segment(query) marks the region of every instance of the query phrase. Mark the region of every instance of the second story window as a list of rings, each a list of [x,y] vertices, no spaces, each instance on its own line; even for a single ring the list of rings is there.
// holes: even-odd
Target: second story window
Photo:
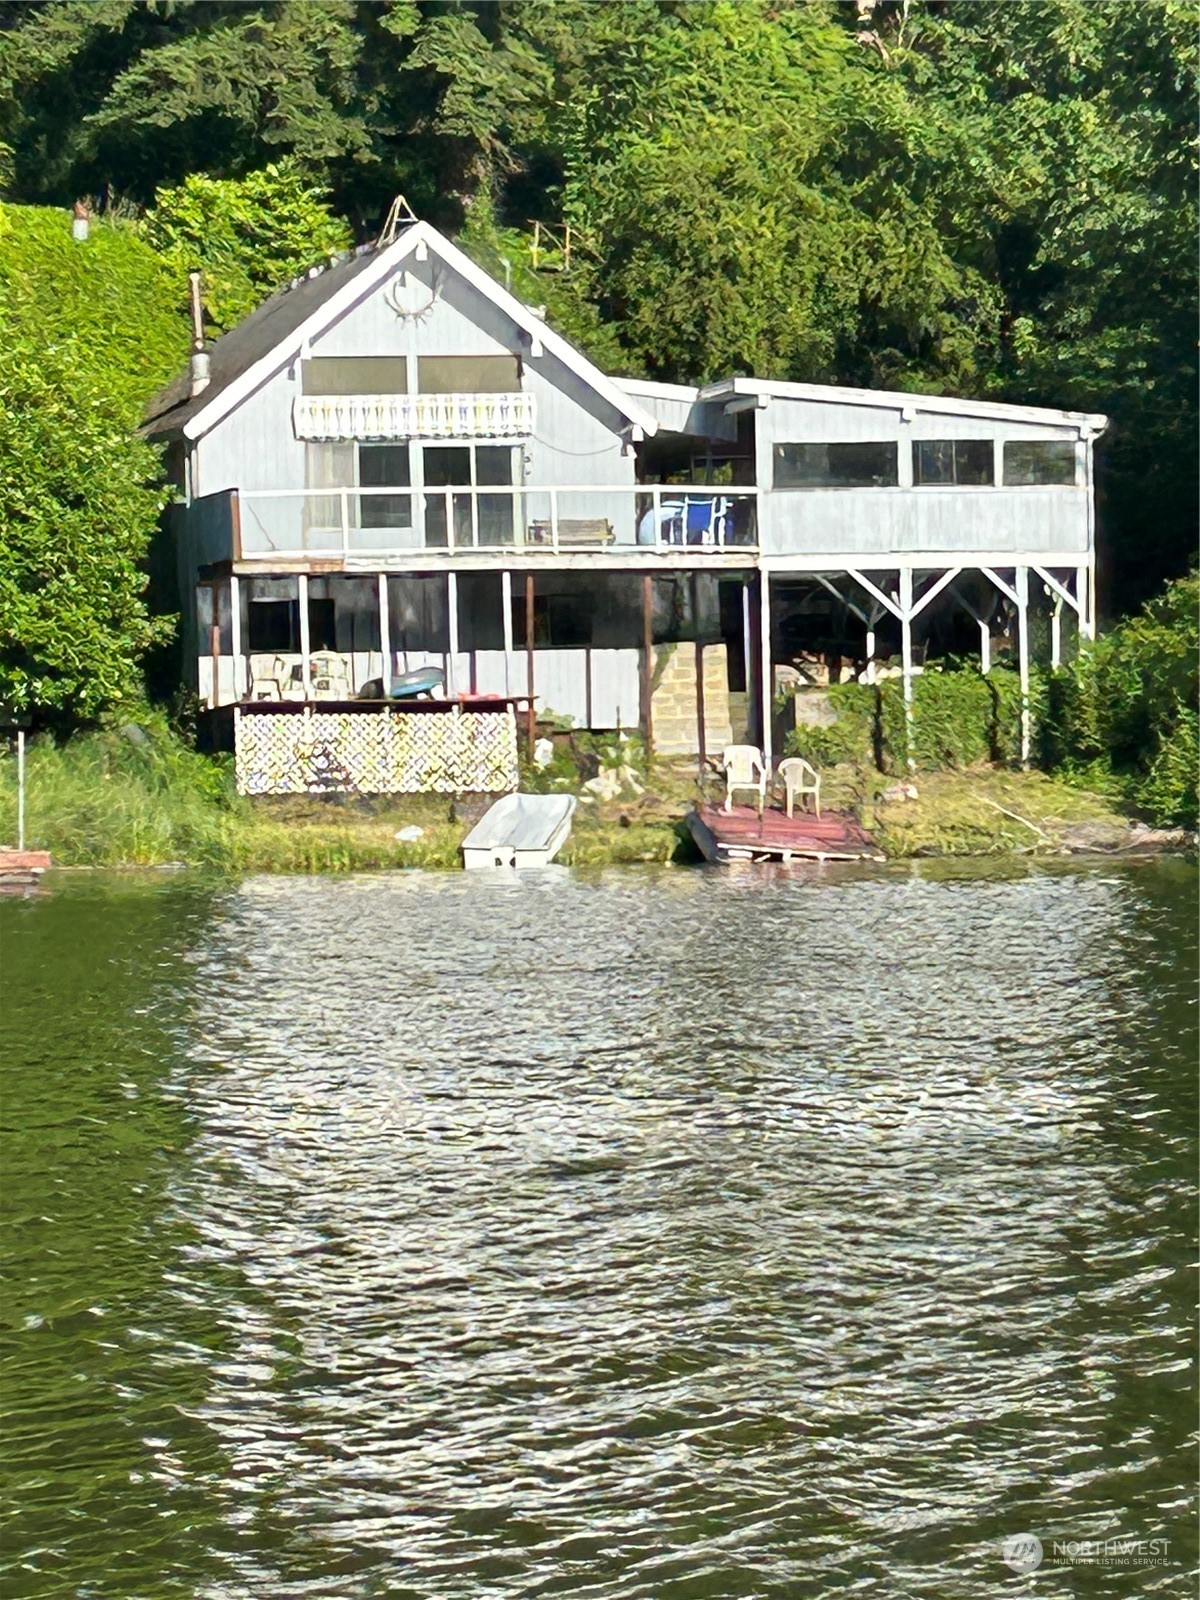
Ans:
[[[421,394],[463,394],[516,392],[521,388],[518,358],[511,355],[481,355],[477,356],[423,356],[418,358],[418,387]]]
[[[774,445],[774,488],[779,489],[890,487],[898,484],[898,447],[894,441],[877,442],[797,443],[782,443]]]
[[[993,485],[995,481],[993,440],[987,439],[964,439],[960,440],[914,440],[912,444],[913,481],[916,486]]]
[[[1004,481],[1006,486],[1061,485],[1073,486],[1076,482],[1076,448],[1074,442],[1067,440],[1013,440],[1004,443]]]

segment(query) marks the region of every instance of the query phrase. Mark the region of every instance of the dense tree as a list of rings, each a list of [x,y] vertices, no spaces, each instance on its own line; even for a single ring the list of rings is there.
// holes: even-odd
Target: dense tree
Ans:
[[[739,368],[781,377],[903,386],[1107,411],[1114,423],[1102,448],[1102,548],[1109,562],[1108,604],[1127,610],[1190,559],[1196,523],[1195,0],[854,0],[238,0],[52,0],[0,3],[0,165],[14,199],[64,204],[83,192],[148,205],[166,189],[158,235],[186,254],[205,233],[223,320],[275,280],[251,265],[268,248],[270,230],[225,227],[250,190],[218,187],[279,166],[367,233],[399,190],[435,224],[462,231],[470,246],[610,366],[688,379]],[[571,273],[532,275],[524,232],[532,222],[572,230]],[[303,255],[303,231],[278,212],[282,256]],[[316,255],[330,242],[324,222],[310,213]]]
[[[62,212],[0,207],[0,598],[0,701],[48,719],[83,720],[138,690],[142,655],[171,625],[150,620],[146,606],[144,561],[164,501],[158,452],[137,440],[133,431],[148,393],[169,374],[186,352],[186,323],[166,312],[172,277],[153,252],[126,227],[96,226],[85,245],[72,242],[69,219]]]

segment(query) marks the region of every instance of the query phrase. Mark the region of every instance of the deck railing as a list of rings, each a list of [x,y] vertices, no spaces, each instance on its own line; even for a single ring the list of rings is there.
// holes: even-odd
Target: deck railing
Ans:
[[[248,560],[306,556],[393,557],[412,551],[526,550],[557,553],[650,548],[755,548],[758,536],[758,490],[691,485],[556,486],[550,487],[487,485],[413,488],[405,485],[240,492],[241,558]]]

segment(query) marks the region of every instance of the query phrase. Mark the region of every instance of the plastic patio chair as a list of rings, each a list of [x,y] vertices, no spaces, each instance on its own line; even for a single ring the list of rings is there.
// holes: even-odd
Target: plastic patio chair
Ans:
[[[349,666],[344,656],[336,652],[313,652],[310,657],[310,678],[314,695],[317,699],[350,700],[353,696]]]
[[[767,784],[767,769],[761,752],[757,747],[746,745],[731,745],[723,751],[721,763],[726,779],[726,793],[724,809],[727,814],[732,810],[732,796],[735,790],[750,790],[757,796],[757,809],[760,815],[764,808]]]
[[[786,813],[789,819],[793,816],[793,808],[796,797],[812,796],[816,818],[820,819],[820,776],[806,759],[798,757],[790,757],[779,763],[776,775],[785,784],[786,800]]]

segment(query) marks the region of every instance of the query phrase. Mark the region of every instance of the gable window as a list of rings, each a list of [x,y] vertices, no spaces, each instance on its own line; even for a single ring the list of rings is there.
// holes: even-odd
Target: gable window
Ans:
[[[1074,442],[1062,440],[1029,440],[1025,441],[1006,441],[1004,445],[1004,481],[1006,485],[1019,486],[1042,485],[1074,485],[1076,481],[1076,450]]]
[[[335,395],[404,394],[408,390],[406,357],[315,357],[304,360],[301,365],[302,392],[306,395]]]
[[[913,485],[994,485],[994,442],[989,439],[964,439],[960,440],[916,440],[912,441]]]
[[[898,446],[893,440],[876,442],[800,443],[781,443],[774,446],[774,488],[843,488],[896,486],[898,482]]]
[[[519,391],[521,387],[518,357],[511,355],[483,355],[479,356],[423,356],[418,358],[418,390],[423,394],[509,393]]]

